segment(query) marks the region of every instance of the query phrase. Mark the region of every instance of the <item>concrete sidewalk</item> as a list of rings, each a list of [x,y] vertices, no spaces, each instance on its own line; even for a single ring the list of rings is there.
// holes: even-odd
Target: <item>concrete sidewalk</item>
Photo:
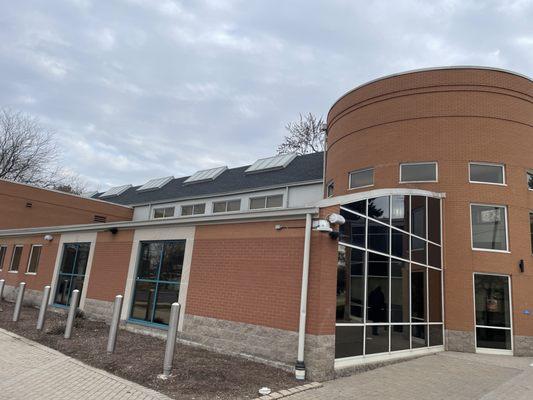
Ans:
[[[488,400],[507,399],[520,400],[533,399],[533,369],[530,365],[533,359],[516,357],[447,352],[436,354],[388,366],[361,374],[324,383],[322,388],[289,397],[290,400],[346,400],[350,399],[411,400],[443,399],[466,400],[477,399]]]
[[[169,400],[168,397],[159,393],[101,370],[89,366],[54,350],[36,343],[4,330],[0,328],[0,399],[4,400],[38,400],[52,399],[56,400],[91,399],[132,399]]]

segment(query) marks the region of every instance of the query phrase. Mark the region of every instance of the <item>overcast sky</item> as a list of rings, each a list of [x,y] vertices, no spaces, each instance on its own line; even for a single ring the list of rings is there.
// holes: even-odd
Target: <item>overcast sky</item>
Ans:
[[[302,113],[310,112],[324,116],[334,101],[347,90],[379,76],[416,68],[451,65],[480,65],[506,68],[533,76],[533,0],[487,1],[449,0],[445,1],[253,0],[236,1],[216,0],[193,1],[153,0],[19,0],[6,2],[0,14],[0,105],[31,113],[55,131],[64,152],[64,164],[87,180],[94,189],[125,183],[141,184],[151,177],[188,175],[199,169],[222,165],[239,166],[273,154],[285,133],[284,126]]]

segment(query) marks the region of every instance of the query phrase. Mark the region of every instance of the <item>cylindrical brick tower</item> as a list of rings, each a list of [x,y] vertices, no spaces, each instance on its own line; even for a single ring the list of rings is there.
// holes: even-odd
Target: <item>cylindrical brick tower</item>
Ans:
[[[327,186],[326,197],[345,199],[368,198],[384,193],[409,194],[425,191],[437,194],[442,198],[442,236],[445,346],[448,350],[491,352],[533,356],[533,182],[533,81],[528,77],[504,70],[476,67],[449,67],[407,72],[378,79],[358,87],[342,96],[332,107],[327,118],[328,127],[325,180]]]

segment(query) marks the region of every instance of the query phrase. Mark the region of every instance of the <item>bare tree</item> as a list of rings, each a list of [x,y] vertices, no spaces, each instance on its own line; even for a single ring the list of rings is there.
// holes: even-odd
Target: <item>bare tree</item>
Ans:
[[[65,185],[70,185],[70,190],[74,188],[73,182],[76,182],[75,190],[82,190],[83,185],[81,179],[71,174],[66,174],[58,164],[59,152],[53,133],[43,127],[37,119],[27,114],[5,108],[0,108],[0,178],[47,188],[61,188],[66,189]]]
[[[285,128],[290,133],[285,136],[283,143],[277,147],[278,154],[295,153],[299,155],[316,152],[323,151],[324,147],[325,133],[323,129],[324,122],[321,116],[318,118],[311,113],[304,115],[300,114],[298,121],[288,123]]]

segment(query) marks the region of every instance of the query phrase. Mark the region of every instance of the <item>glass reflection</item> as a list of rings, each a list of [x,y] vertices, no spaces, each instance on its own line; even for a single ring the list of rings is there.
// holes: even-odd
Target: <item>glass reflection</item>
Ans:
[[[441,275],[441,271],[435,270],[428,267],[428,281],[429,303],[429,322],[442,322],[442,296]]]
[[[441,325],[429,325],[429,346],[442,346],[443,344],[443,326]]]
[[[412,328],[412,347],[413,349],[417,348],[426,347],[428,346],[427,337],[427,325],[412,325],[411,330]]]
[[[367,322],[388,322],[389,320],[388,310],[389,298],[389,258],[377,254],[369,253],[368,258],[367,301],[368,306],[367,311]]]
[[[380,197],[368,200],[368,217],[373,218],[382,222],[389,224],[390,222],[390,200],[389,196],[383,196],[385,197]]]
[[[409,232],[409,207],[409,196],[392,196],[392,209],[391,214],[392,226],[405,231]]]
[[[419,266],[411,263],[411,322],[425,322],[427,314],[426,309],[427,305],[426,300],[426,267]]]
[[[341,215],[345,218],[345,222],[340,228],[340,241],[361,247],[365,247],[365,242],[366,220],[365,218],[344,210],[341,210]]]
[[[384,353],[389,351],[389,335],[388,331],[389,327],[388,325],[381,325],[377,326],[373,325],[366,328],[365,354],[369,354]]]
[[[391,261],[391,322],[409,322],[409,264],[405,262],[393,259]]]
[[[413,234],[426,239],[426,198],[421,196],[411,196],[411,210],[412,232]]]
[[[391,325],[391,351],[397,351],[406,350],[410,349],[410,325]]]
[[[377,222],[368,219],[368,249],[388,254],[389,252],[389,246],[390,228]]]
[[[345,246],[339,246],[338,264],[337,271],[337,309],[336,316],[337,322],[363,322],[364,283],[364,252],[360,250],[355,249]]]
[[[360,326],[337,326],[335,335],[335,358],[343,358],[363,355],[363,331],[364,327]]]

